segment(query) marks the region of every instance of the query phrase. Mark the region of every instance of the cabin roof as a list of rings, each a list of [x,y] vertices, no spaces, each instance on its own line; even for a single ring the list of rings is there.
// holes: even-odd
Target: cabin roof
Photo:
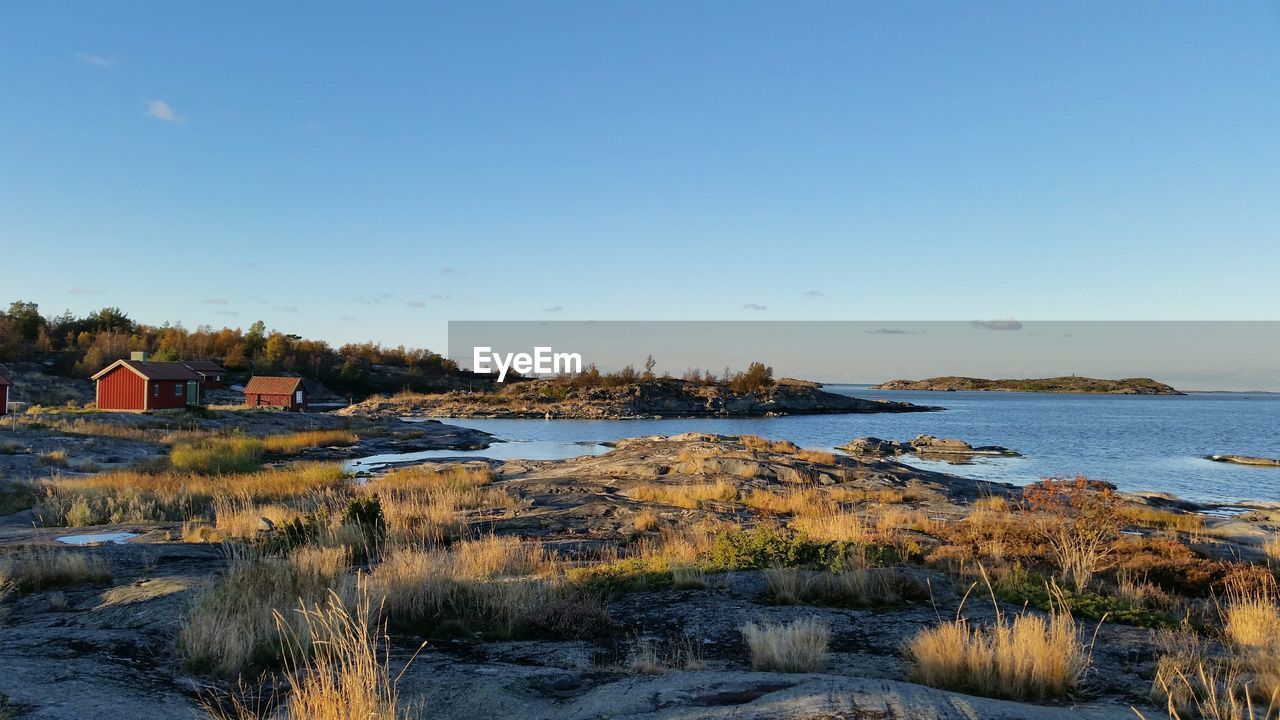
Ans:
[[[119,367],[123,367],[148,380],[202,380],[203,376],[179,362],[172,362],[125,360],[121,359],[107,366],[91,377],[95,381]]]
[[[226,370],[212,361],[208,360],[189,360],[181,363],[192,370],[202,374],[209,374],[218,375],[225,374]]]
[[[296,390],[302,388],[302,379],[297,377],[261,376],[253,376],[246,385],[244,391],[246,395],[254,394],[281,395],[291,394]]]

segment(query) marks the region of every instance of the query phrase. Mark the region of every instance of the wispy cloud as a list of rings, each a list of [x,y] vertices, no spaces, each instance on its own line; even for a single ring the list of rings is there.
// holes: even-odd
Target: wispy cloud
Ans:
[[[179,123],[185,120],[183,116],[177,113],[175,109],[168,103],[164,100],[156,99],[147,102],[147,114],[152,117],[166,122]]]
[[[279,306],[272,308],[277,311],[297,313],[300,312],[300,308],[295,305],[289,305],[287,306]]]
[[[235,311],[225,310],[215,311],[215,314],[223,316],[237,316],[241,313]]]
[[[380,292],[370,295],[363,295],[353,298],[353,302],[369,305],[380,305],[392,302],[398,302],[399,298],[395,294],[388,292]]]
[[[249,261],[244,261],[236,263],[236,267],[241,268],[249,269],[257,267],[255,262]]]
[[[1024,327],[1021,322],[1011,319],[1005,320],[977,321],[971,321],[971,326],[981,329],[1009,331],[1015,331],[1020,330]]]
[[[101,67],[110,67],[116,63],[116,58],[90,53],[77,53],[75,57],[82,62],[91,65]]]
[[[410,301],[406,304],[412,308],[426,308],[427,303],[423,301]]]
[[[353,316],[347,315],[343,315],[338,318],[343,321],[354,321],[358,319]]]
[[[804,292],[802,295],[807,298],[816,298],[825,297],[825,293],[819,290],[812,289]]]
[[[228,305],[229,301],[224,298],[213,297],[215,298],[207,298],[201,301],[203,304],[216,305]]]
[[[742,306],[742,309],[746,310],[755,311],[765,311],[768,309],[767,306],[755,303],[747,303]]]
[[[443,301],[452,299],[452,295],[446,294],[437,294],[429,295],[428,299],[434,301]]]
[[[896,328],[877,328],[866,331],[867,334],[882,335],[907,335],[914,334],[914,332]]]
[[[542,311],[546,313],[558,313],[563,311],[565,309],[561,306],[557,305],[558,306],[554,306],[543,308]]]
[[[443,275],[458,275],[462,274],[462,271],[456,268],[448,267],[442,267],[439,272]]]

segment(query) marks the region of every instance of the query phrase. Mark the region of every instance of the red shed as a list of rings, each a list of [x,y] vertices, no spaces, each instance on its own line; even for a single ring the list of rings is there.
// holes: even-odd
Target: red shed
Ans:
[[[244,388],[245,404],[254,407],[277,407],[287,410],[305,412],[307,408],[307,392],[301,378],[289,377],[253,376]]]
[[[224,380],[226,374],[226,370],[212,361],[206,360],[192,360],[190,361],[183,361],[182,364],[203,377],[202,387],[207,389],[220,388],[226,387]]]
[[[0,415],[3,415],[7,413],[9,394],[9,389],[12,385],[11,381],[3,375],[0,375]]]
[[[200,387],[203,376],[178,362],[157,362],[141,360],[118,360],[91,377],[96,383],[96,400],[98,409],[146,411],[160,409],[180,409],[200,402]]]

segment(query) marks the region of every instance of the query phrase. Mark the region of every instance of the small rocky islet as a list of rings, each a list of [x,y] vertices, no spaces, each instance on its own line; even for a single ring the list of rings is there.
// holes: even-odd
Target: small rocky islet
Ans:
[[[407,394],[391,397],[377,396],[339,411],[339,415],[376,416],[482,418],[640,419],[668,417],[756,417],[809,414],[930,412],[941,408],[897,401],[870,400],[826,391],[820,383],[784,378],[758,390],[742,391],[721,383],[702,383],[670,378],[658,378],[616,385],[580,385],[565,379],[542,379],[509,383],[495,391],[428,394]]]
[[[876,390],[943,391],[986,391],[1009,392],[1148,395],[1183,395],[1186,394],[1168,385],[1149,378],[1129,378],[1114,380],[1072,376],[1032,379],[989,379],[959,376],[941,376],[920,380],[896,379],[873,386]]]

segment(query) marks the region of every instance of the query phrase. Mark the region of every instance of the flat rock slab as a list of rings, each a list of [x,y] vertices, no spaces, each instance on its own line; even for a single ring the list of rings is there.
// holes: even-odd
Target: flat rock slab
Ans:
[[[747,720],[858,718],[885,720],[1129,720],[1135,717],[1130,706],[1118,704],[1038,705],[971,696],[896,681],[823,674],[793,674],[701,671],[627,676],[608,682],[594,683],[573,673],[510,667],[494,673],[450,668],[438,659],[420,658],[403,680],[401,696],[410,704],[420,700],[434,718],[463,720],[478,717],[517,720],[595,720],[606,717],[616,720],[668,720],[700,718]]]

